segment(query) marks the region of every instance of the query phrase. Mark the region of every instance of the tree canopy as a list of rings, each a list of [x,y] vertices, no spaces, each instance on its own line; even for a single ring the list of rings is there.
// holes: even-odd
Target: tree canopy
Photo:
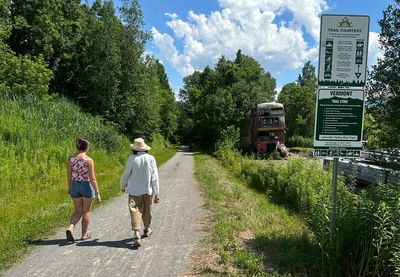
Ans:
[[[0,41],[1,45],[0,54],[5,63],[0,64],[0,90],[14,93],[27,94],[37,92],[42,94],[53,93],[64,95],[80,105],[84,110],[113,123],[118,129],[130,137],[139,136],[150,138],[153,133],[160,133],[165,137],[173,141],[177,125],[177,113],[175,97],[169,85],[163,65],[152,57],[143,58],[145,44],[150,38],[150,34],[143,30],[143,18],[138,0],[123,0],[118,14],[112,0],[95,0],[90,7],[78,0],[50,0],[14,1],[0,0]]]
[[[214,69],[207,67],[201,72],[196,72],[184,78],[184,87],[180,92],[180,97],[182,101],[182,110],[180,120],[180,128],[185,137],[204,145],[215,143],[221,131],[225,129],[229,126],[235,126],[243,130],[248,121],[250,109],[259,103],[271,101],[274,99],[276,82],[269,72],[265,72],[258,62],[253,58],[243,54],[239,50],[236,55],[236,60],[230,60],[223,56],[218,61]]]
[[[383,17],[379,22],[381,29],[379,40],[382,49],[383,55],[373,67],[367,86],[367,103],[369,111],[377,121],[379,126],[383,130],[379,134],[379,141],[381,141],[381,146],[386,147],[400,147],[400,121],[396,120],[400,112],[400,20],[400,0],[395,0],[393,5],[389,5],[383,13]]]
[[[317,82],[316,71],[315,67],[311,64],[311,61],[308,61],[303,67],[301,73],[302,74],[299,74],[297,81],[298,84],[303,87],[306,86],[314,90],[318,89],[317,88]]]
[[[285,108],[287,133],[287,137],[296,136],[294,135],[311,138],[313,135],[314,130],[315,102],[316,98],[315,93],[317,86],[317,80],[315,72],[315,68],[309,61],[302,67],[302,74],[300,74],[296,83],[289,83],[284,86],[278,97],[278,102],[282,103]]]

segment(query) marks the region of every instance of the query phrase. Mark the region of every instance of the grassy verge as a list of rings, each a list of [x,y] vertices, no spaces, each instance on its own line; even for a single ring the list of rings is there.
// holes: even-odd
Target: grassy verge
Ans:
[[[196,267],[202,274],[213,276],[217,275],[246,276],[279,276],[292,274],[297,275],[312,271],[319,262],[319,256],[318,247],[313,239],[312,234],[300,219],[292,215],[285,209],[271,203],[265,195],[250,188],[246,184],[232,176],[217,160],[206,155],[195,155],[196,175],[206,196],[206,205],[211,210],[213,221],[210,227],[211,236],[205,243],[212,247],[212,254],[208,253],[205,255],[215,257],[214,261],[206,264],[199,263]],[[204,260],[210,259],[204,256]]]

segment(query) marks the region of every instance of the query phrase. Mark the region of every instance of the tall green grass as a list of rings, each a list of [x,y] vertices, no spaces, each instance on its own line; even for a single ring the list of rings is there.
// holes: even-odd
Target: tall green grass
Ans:
[[[264,194],[250,188],[243,181],[232,175],[229,171],[222,167],[221,163],[208,155],[195,155],[196,176],[200,183],[206,197],[206,204],[212,212],[213,216],[210,243],[216,254],[210,257],[219,257],[221,264],[220,269],[212,263],[200,266],[202,275],[209,276],[276,276],[302,276],[318,268],[318,246],[306,224],[298,216],[291,214],[285,209],[271,202]]]
[[[343,183],[340,179],[338,183],[336,225],[335,236],[330,240],[330,213],[331,174],[323,171],[314,163],[305,162],[301,160],[293,160],[283,164],[251,160],[244,157],[232,149],[230,142],[226,143],[219,143],[217,154],[224,165],[254,188],[265,193],[271,200],[286,207],[303,218],[313,232],[320,249],[319,267],[317,276],[397,276],[400,272],[400,185],[382,185],[372,186],[360,192],[354,191]],[[311,271],[309,275],[315,275]]]
[[[130,151],[129,146],[130,140],[116,132],[114,128],[98,118],[85,114],[74,104],[62,98],[52,97],[41,99],[34,97],[28,97],[13,99],[0,95],[0,192],[0,270],[3,270],[21,258],[28,249],[29,243],[52,230],[57,226],[66,225],[73,207],[67,191],[67,180],[66,169],[68,156],[75,152],[75,137],[86,137],[91,143],[91,148],[89,154],[95,161],[95,169],[100,190],[104,202],[119,194],[119,179]],[[159,165],[171,157],[177,151],[167,145],[163,147],[157,146],[153,150],[162,157],[162,161],[157,160]]]

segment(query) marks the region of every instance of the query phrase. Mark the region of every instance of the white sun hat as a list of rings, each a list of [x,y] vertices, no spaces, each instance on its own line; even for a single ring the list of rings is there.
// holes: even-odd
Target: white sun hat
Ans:
[[[131,149],[133,149],[135,151],[147,151],[151,149],[151,147],[146,144],[142,138],[136,138],[133,144],[130,144]]]

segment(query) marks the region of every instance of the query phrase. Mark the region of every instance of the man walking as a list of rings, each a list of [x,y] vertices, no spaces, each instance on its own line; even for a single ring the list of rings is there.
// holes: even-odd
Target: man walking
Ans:
[[[134,232],[134,240],[133,247],[138,248],[140,245],[140,237],[141,221],[143,221],[144,229],[144,237],[150,236],[152,232],[151,226],[152,218],[151,210],[153,201],[157,204],[160,200],[159,193],[159,183],[158,172],[155,157],[147,153],[151,148],[146,144],[142,138],[136,138],[133,144],[130,145],[133,152],[129,157],[122,175],[120,179],[120,188],[123,193],[127,190],[129,196],[128,201],[128,205],[130,212],[132,228]]]

